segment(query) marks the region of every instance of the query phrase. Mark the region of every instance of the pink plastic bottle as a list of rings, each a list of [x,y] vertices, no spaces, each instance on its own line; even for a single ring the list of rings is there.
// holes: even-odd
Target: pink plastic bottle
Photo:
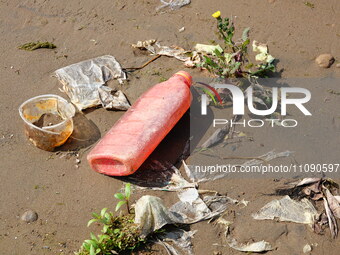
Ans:
[[[189,108],[192,99],[190,89],[192,78],[188,73],[181,71],[173,75],[169,80],[154,86],[144,93],[118,121],[98,143],[87,156],[88,162],[95,171],[108,175],[115,176],[120,176],[129,175],[135,172],[154,150]]]

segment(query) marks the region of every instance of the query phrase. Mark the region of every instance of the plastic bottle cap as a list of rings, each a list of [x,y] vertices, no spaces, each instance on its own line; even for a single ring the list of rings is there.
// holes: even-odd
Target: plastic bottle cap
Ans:
[[[175,75],[179,75],[185,78],[187,82],[189,87],[192,85],[192,77],[188,72],[182,71],[178,71],[180,72],[175,73]]]

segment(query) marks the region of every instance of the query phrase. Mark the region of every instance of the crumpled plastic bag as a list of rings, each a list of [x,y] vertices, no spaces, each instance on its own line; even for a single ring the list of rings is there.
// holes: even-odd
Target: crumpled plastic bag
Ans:
[[[164,0],[160,0],[162,4],[161,6],[157,7],[157,10],[159,10],[166,7],[170,7],[171,10],[179,9],[180,8],[191,3],[191,0],[168,0],[168,2]]]
[[[303,199],[299,201],[292,200],[289,196],[286,196],[281,199],[272,201],[267,204],[257,212],[251,215],[253,218],[257,220],[273,219],[277,218],[281,221],[287,221],[292,222],[312,225],[315,221],[318,215],[318,214],[315,208],[308,199]]]
[[[165,206],[160,198],[153,196],[147,195],[142,197],[136,202],[135,209],[135,223],[140,225],[141,229],[141,237],[145,237],[149,234],[154,232],[167,224],[173,223],[173,220],[171,219],[171,215],[169,211]]]
[[[207,220],[223,213],[230,204],[237,203],[238,201],[225,196],[207,196],[201,199],[196,188],[189,188],[177,193],[180,200],[168,209],[165,206],[160,198],[147,195],[142,197],[136,202],[135,209],[135,222],[141,227],[142,235],[143,237],[161,228],[167,224],[192,224],[203,220]]]
[[[160,198],[153,196],[147,195],[142,197],[136,202],[135,209],[135,223],[139,225],[141,229],[141,237],[144,238],[149,234],[154,232],[167,224],[177,223],[175,218],[173,219],[173,215],[165,206]],[[193,254],[191,240],[196,231],[185,231],[181,229],[176,229],[169,232],[163,233],[157,233],[156,237],[158,243],[162,245],[170,255],[178,255],[182,254],[191,255]],[[181,252],[177,251],[181,249]]]
[[[112,94],[112,89],[106,86],[100,86],[98,89],[98,93],[99,99],[102,105],[105,109],[106,109],[127,110],[130,106],[130,105],[126,97],[123,92],[119,90]]]
[[[193,252],[191,240],[197,231],[185,231],[181,229],[177,229],[170,232],[164,233],[162,233],[157,236],[158,240],[158,244],[159,242],[166,250],[169,255],[178,255],[182,254],[191,255],[195,254]],[[177,251],[180,250],[181,252]]]
[[[219,215],[223,213],[227,208],[230,204],[234,204],[238,202],[238,201],[225,196],[204,196],[203,199],[199,196],[198,190],[195,188],[189,188],[178,193],[179,201],[170,207],[169,211],[172,213],[174,221],[178,223],[191,224],[201,221],[210,219]]]
[[[55,74],[57,78],[63,85],[62,91],[66,93],[74,105],[80,110],[96,106],[101,105],[107,109],[127,110],[130,105],[124,94],[120,91],[116,92],[116,94],[112,95],[112,89],[106,86],[102,86],[109,80],[114,79],[118,79],[120,82],[127,78],[120,65],[113,56],[106,55],[103,56],[87,60],[61,68],[55,71]]]

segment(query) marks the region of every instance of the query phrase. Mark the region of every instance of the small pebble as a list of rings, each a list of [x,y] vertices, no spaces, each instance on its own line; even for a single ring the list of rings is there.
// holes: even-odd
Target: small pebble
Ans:
[[[315,60],[316,64],[323,68],[328,68],[333,64],[335,60],[333,56],[329,54],[322,54],[318,56]]]
[[[336,68],[340,68],[340,63],[338,63],[337,65],[336,63]]]
[[[27,222],[25,223],[30,223],[36,221],[38,219],[38,215],[35,211],[29,210],[25,212],[24,212],[22,216],[21,215],[21,220]]]
[[[303,248],[303,253],[308,253],[312,251],[312,247],[308,244],[306,244]]]

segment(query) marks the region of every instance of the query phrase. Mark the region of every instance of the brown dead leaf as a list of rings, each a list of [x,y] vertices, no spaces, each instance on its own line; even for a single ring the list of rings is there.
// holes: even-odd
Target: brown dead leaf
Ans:
[[[332,212],[334,216],[340,219],[340,205],[338,201],[331,193],[328,189],[324,189],[326,190],[326,196],[329,206],[329,207]]]
[[[336,237],[338,233],[338,229],[336,219],[335,219],[333,214],[330,208],[326,198],[323,198],[324,202],[324,205],[328,219],[328,222],[332,238],[336,238]]]

